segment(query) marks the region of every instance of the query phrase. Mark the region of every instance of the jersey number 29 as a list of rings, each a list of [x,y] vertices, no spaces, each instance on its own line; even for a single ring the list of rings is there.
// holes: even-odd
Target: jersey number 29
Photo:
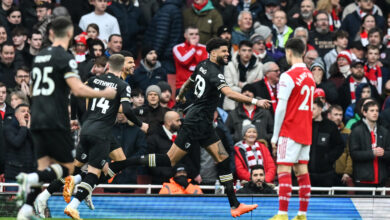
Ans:
[[[104,98],[99,98],[98,102],[97,99],[98,98],[93,98],[91,107],[91,111],[94,111],[96,107],[101,108],[101,113],[104,114],[105,114],[107,110],[108,110],[110,106],[109,105],[109,100],[107,100]],[[98,88],[94,88],[95,90],[99,90]]]
[[[32,92],[32,96],[40,96],[38,95],[48,96],[52,94],[55,88],[55,84],[53,80],[49,76],[52,72],[53,71],[53,67],[49,66],[47,66],[43,68],[43,74],[40,68],[36,67],[33,68],[32,73],[32,77],[34,81],[33,89]],[[42,82],[42,86],[40,86],[41,84]],[[43,85],[45,84],[46,86]]]
[[[205,80],[204,79],[201,75],[197,75],[195,79],[196,83],[194,91],[194,94],[198,97],[196,98],[200,98],[203,94],[205,90],[206,84]]]
[[[303,101],[300,105],[298,109],[299,110],[306,111],[310,110],[308,104],[309,98],[310,96],[311,101],[311,105],[310,105],[311,107],[313,103],[314,89],[315,89],[312,85],[309,89],[309,86],[305,85],[304,85],[301,90],[300,94],[303,95],[305,95],[305,97]]]

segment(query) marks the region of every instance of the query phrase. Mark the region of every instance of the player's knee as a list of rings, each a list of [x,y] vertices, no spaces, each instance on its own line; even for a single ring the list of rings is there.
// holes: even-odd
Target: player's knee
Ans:
[[[56,178],[58,179],[63,178],[73,173],[73,166],[69,166],[69,164],[62,164],[64,165],[58,164],[53,164],[49,166],[54,172],[56,174]]]

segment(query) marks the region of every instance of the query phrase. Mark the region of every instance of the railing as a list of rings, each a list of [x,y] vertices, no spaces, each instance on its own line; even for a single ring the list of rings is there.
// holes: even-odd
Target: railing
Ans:
[[[382,196],[386,195],[386,192],[390,192],[390,187],[312,187],[311,190],[313,192],[326,192],[330,195],[335,195],[335,192],[345,191],[366,192],[371,192],[374,196],[378,191]],[[95,187],[100,188],[123,189],[147,189],[146,194],[151,194],[151,189],[161,189],[163,185],[159,185],[143,184],[145,185],[137,184],[101,184]],[[6,183],[0,182],[0,193],[4,191],[4,187],[14,187],[19,185],[16,183]],[[215,185],[200,185],[201,190],[215,190]],[[292,187],[292,191],[298,191],[300,187]],[[224,188],[225,187],[221,186],[222,194],[224,193]],[[47,187],[49,185],[44,183],[43,187]],[[275,187],[275,190],[278,191],[278,187]]]

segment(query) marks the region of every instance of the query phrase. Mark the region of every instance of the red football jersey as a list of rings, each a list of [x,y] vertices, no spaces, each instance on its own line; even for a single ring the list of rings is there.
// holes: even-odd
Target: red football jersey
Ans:
[[[292,139],[296,142],[305,145],[311,145],[312,141],[312,106],[315,87],[315,82],[311,73],[304,63],[300,63],[292,66],[288,71],[281,75],[279,83],[279,89],[278,98],[281,99],[287,100],[287,105],[285,117],[281,128],[279,136],[288,137]]]

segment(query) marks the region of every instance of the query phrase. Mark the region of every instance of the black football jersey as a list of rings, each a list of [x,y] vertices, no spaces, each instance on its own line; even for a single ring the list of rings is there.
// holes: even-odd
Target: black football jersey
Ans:
[[[79,77],[77,69],[77,63],[72,54],[68,53],[65,49],[60,46],[55,47],[49,47],[42,50],[38,54],[34,59],[31,72],[32,76],[31,105],[31,129],[34,130],[50,129],[61,130],[69,130],[70,126],[68,106],[69,104],[69,95],[70,89],[65,80],[70,77]]]
[[[207,123],[212,123],[214,112],[216,110],[221,94],[220,90],[227,85],[225,78],[219,66],[208,59],[199,63],[190,78],[191,81],[195,83],[194,91],[195,99],[193,106],[189,110],[185,117],[184,124],[191,124],[196,123],[200,121],[207,121]]]
[[[117,93],[114,99],[110,100],[103,98],[97,98],[89,99],[88,102],[86,117],[81,130],[81,135],[90,135],[102,137],[105,137],[111,134],[111,130],[114,125],[121,102],[125,101],[130,102],[131,87],[127,83],[111,73],[107,73],[99,76],[93,77],[89,79],[87,85],[96,90],[102,90],[107,87],[111,87],[116,89]]]

